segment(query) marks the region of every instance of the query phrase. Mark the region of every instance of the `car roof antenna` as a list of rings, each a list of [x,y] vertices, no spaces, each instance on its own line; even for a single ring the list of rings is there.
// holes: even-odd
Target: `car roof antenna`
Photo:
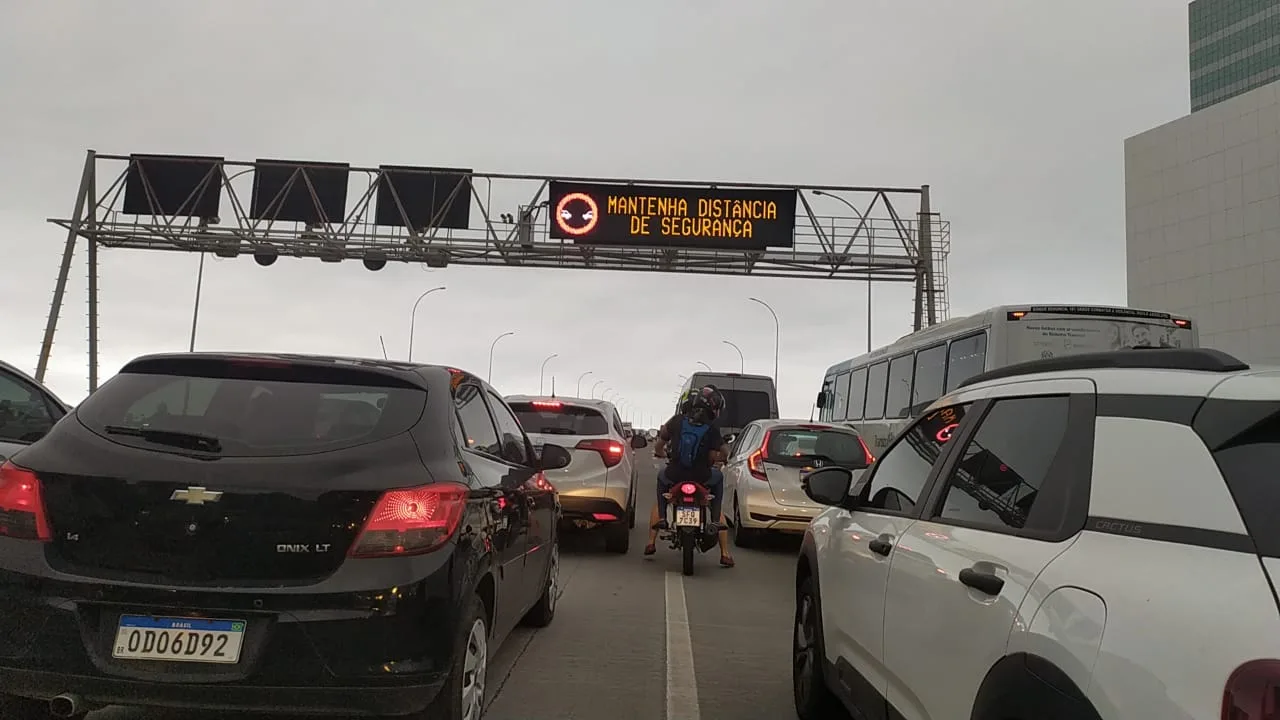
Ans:
[[[556,397],[555,384],[555,376],[553,375],[551,379],[551,397],[554,398]]]

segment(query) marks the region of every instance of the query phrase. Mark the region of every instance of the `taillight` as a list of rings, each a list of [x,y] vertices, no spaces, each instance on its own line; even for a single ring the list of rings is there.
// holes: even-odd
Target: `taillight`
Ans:
[[[0,535],[23,539],[32,539],[47,542],[53,538],[43,501],[40,481],[34,472],[5,461],[0,467]]]
[[[542,410],[561,410],[563,406],[561,402],[557,401],[534,401],[530,404],[535,408]]]
[[[766,431],[760,447],[748,456],[747,466],[750,474],[756,479],[767,482],[768,478],[766,471],[763,467],[763,463],[769,458],[768,449],[771,433],[771,431]]]
[[[694,495],[697,491],[697,486],[692,483],[685,483],[680,486],[680,490],[681,494],[688,496]]]
[[[457,530],[463,517],[469,491],[466,486],[452,483],[441,483],[406,489],[391,490],[384,493],[375,505],[350,552],[351,557],[364,558],[415,555],[432,551],[444,545]]]
[[[859,435],[858,440],[864,453],[865,461],[868,467],[875,462],[876,459],[869,449],[864,440]]]
[[[1280,660],[1271,659],[1250,661],[1236,669],[1229,677],[1224,690],[1221,716],[1222,720],[1249,720],[1275,717],[1280,710]]]
[[[606,467],[612,467],[620,463],[624,454],[623,444],[607,439],[589,439],[581,441],[576,445],[576,449],[595,451],[600,454]]]
[[[1182,328],[1189,328],[1191,325],[1191,321],[1186,319],[1174,318],[1173,322],[1177,327]]]

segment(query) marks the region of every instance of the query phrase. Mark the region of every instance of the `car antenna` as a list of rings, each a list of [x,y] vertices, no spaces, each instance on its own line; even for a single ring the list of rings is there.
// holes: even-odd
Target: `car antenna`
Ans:
[[[384,357],[384,360],[389,360],[389,359],[385,345],[385,342],[382,336],[380,334],[379,339]]]
[[[555,376],[553,375],[551,379],[551,397],[554,398],[556,397],[555,386]]]

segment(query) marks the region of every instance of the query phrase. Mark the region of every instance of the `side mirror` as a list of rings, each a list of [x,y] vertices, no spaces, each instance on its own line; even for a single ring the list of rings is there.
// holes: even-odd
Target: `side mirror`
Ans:
[[[637,450],[645,448],[648,446],[648,441],[642,434],[634,434],[631,438],[630,443],[632,448]]]
[[[549,443],[543,445],[540,458],[540,466],[542,470],[557,470],[569,466],[572,460],[572,456],[569,450],[561,446]]]
[[[816,407],[821,408],[826,408],[828,400],[828,392],[824,390],[818,393],[816,397],[815,403]]]
[[[846,503],[853,485],[853,472],[844,468],[833,467],[817,470],[807,475],[802,481],[803,488],[807,496],[815,502],[825,505],[834,506],[842,505]]]

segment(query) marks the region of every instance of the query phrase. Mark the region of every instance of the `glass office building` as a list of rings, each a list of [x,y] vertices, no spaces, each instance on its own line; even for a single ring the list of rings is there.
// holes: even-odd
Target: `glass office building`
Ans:
[[[1189,60],[1191,108],[1193,112],[1246,92],[1280,78],[1280,0],[1196,0],[1189,5]]]

